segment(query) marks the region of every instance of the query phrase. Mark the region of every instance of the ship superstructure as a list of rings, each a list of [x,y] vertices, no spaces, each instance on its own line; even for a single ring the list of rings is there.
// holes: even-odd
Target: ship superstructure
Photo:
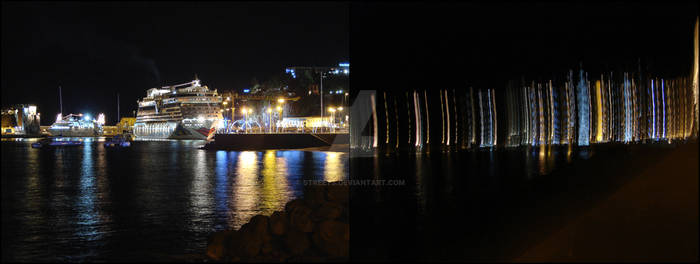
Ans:
[[[103,135],[104,115],[101,113],[97,119],[92,119],[89,115],[77,114],[70,114],[65,117],[59,114],[55,123],[50,126],[48,130],[52,136],[65,137],[86,137],[101,136]]]
[[[138,102],[139,107],[134,125],[134,134],[137,139],[206,139],[212,125],[222,118],[221,107],[222,99],[216,90],[211,90],[206,86],[202,86],[196,77],[192,82],[176,85],[147,89],[147,96]]]

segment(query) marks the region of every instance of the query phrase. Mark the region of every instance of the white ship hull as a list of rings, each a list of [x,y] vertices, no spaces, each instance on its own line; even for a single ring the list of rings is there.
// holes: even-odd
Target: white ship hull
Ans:
[[[67,129],[69,130],[53,129],[49,128],[48,131],[52,136],[63,137],[91,137],[102,136],[102,133],[97,132],[93,129]]]
[[[138,123],[134,124],[134,136],[138,139],[201,139],[203,140],[207,138],[208,133],[213,121],[206,121],[194,124],[183,124],[182,122],[170,121],[168,122],[160,122]]]
[[[103,129],[100,123],[90,119],[82,120],[82,114],[78,115],[71,114],[63,118],[60,114],[57,121],[48,128],[49,135],[60,137],[95,137],[103,135]]]

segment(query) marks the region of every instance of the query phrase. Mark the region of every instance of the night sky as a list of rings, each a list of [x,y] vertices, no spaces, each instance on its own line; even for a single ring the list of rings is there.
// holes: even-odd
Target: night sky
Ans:
[[[146,89],[159,85],[170,85],[191,81],[196,73],[204,85],[220,91],[247,87],[255,76],[260,82],[271,75],[284,73],[286,66],[330,66],[349,59],[348,5],[339,3],[244,3],[212,2],[208,3],[166,2],[139,3],[64,2],[2,3],[2,104],[29,103],[37,104],[42,115],[42,125],[51,125],[59,109],[58,86],[62,86],[64,113],[105,113],[108,125],[116,122],[116,93],[120,94],[122,117],[136,109],[136,100],[146,95]]]
[[[697,2],[685,3],[532,3],[355,3],[237,3],[217,2],[205,3],[165,2],[143,3],[2,3],[2,103],[36,103],[44,116],[42,124],[51,124],[58,110],[57,86],[63,86],[64,112],[105,112],[109,124],[116,118],[116,92],[121,94],[122,115],[136,109],[136,100],[144,96],[146,89],[157,85],[184,83],[197,74],[205,85],[219,90],[240,89],[247,86],[254,76],[261,80],[271,75],[284,72],[284,67],[292,65],[334,65],[343,60],[351,60],[351,86],[354,92],[364,89],[406,90],[470,86],[501,89],[510,80],[546,80],[560,76],[580,65],[593,76],[606,71],[637,71],[641,63],[644,72],[667,78],[689,74],[693,57],[693,27],[698,13]]]
[[[697,3],[666,3],[660,2],[638,3],[618,1],[614,3],[518,3],[455,3],[363,4],[359,3],[351,5],[351,27],[352,88],[365,87],[370,83],[377,87],[389,87],[388,90],[411,88],[422,89],[439,89],[472,86],[476,88],[504,88],[507,80],[548,80],[583,65],[584,70],[595,76],[605,71],[636,71],[640,61],[645,71],[664,77],[674,77],[690,74],[693,57],[693,29],[698,12]],[[374,77],[374,72],[382,72],[383,78]],[[406,77],[399,79],[385,77],[398,75]]]

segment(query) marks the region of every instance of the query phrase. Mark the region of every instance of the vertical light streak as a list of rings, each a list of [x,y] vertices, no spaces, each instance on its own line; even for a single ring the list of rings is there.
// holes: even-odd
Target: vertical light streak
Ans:
[[[449,106],[448,93],[446,89],[444,90],[445,98],[445,102],[446,106],[445,111],[446,109],[447,123],[446,121],[447,127],[447,138],[446,136],[447,142],[447,146],[451,145],[450,144],[450,121]]]
[[[651,91],[652,111],[652,132],[650,137],[653,139],[656,139],[656,104],[655,99],[654,84],[654,80],[651,80]]]
[[[488,141],[487,146],[491,146],[493,142],[493,128],[492,124],[493,118],[491,106],[491,89],[486,89],[486,95],[488,114],[489,116],[488,121],[488,130],[487,130],[489,134],[487,138]]]
[[[470,99],[471,115],[472,119],[471,126],[471,137],[470,144],[474,145],[476,142],[476,136],[475,138],[476,130],[476,118],[474,106],[474,98],[473,89],[474,88],[470,87]]]
[[[544,113],[543,98],[541,84],[538,83],[536,91],[537,100],[538,120],[538,139],[537,144],[546,144],[546,140],[545,129],[546,124],[544,120]]]
[[[580,70],[579,81],[577,87],[576,86],[578,95],[577,99],[578,105],[577,109],[579,114],[578,115],[579,120],[578,139],[578,145],[583,146],[589,146],[589,110],[588,89],[584,77],[583,70]]]
[[[422,146],[422,137],[421,132],[422,124],[420,109],[420,105],[419,94],[414,90],[413,94],[414,108],[415,118],[416,122],[415,128],[416,126],[415,135],[415,146],[417,147]]]
[[[458,145],[459,143],[459,127],[458,120],[459,120],[457,116],[458,115],[456,99],[457,95],[454,88],[453,89],[453,107],[454,111],[455,129],[455,142],[454,140],[455,145]]]
[[[627,73],[625,73],[624,78],[623,86],[624,108],[625,115],[624,120],[624,142],[630,142],[632,139],[633,129],[632,125],[633,113],[634,111],[632,106],[630,97],[631,91]]]
[[[633,130],[632,141],[636,141],[639,139],[639,135],[640,131],[638,124],[638,119],[640,115],[638,106],[637,102],[638,102],[637,96],[638,92],[636,84],[633,78],[631,80],[631,86],[630,86],[632,98],[632,104],[633,108],[632,117],[632,124]]]
[[[523,86],[523,96],[524,104],[523,106],[525,110],[525,140],[524,144],[530,144],[530,115],[529,96],[527,87]]]
[[[390,128],[389,130],[389,125],[388,110],[386,96],[386,92],[383,92],[384,96],[384,104],[385,110],[386,128],[386,143],[388,147],[389,142],[389,138],[390,138],[389,134]]]
[[[694,59],[692,88],[693,92],[693,96],[694,114],[691,121],[693,125],[691,125],[692,132],[696,137],[698,134],[698,126],[699,106],[698,102],[699,98],[699,66],[698,62],[699,56],[699,42],[698,38],[699,20],[696,16],[696,21],[694,33]]]
[[[553,81],[549,80],[549,92],[550,98],[549,96],[550,104],[550,140],[551,144],[558,144],[558,137],[556,137],[556,132],[558,128],[557,127],[555,121],[555,105],[553,87],[552,82]]]
[[[424,91],[425,108],[426,114],[426,137],[426,144],[429,144],[430,134],[430,124],[429,117],[430,115],[428,109],[428,99],[427,92],[425,89]]]
[[[568,144],[571,144],[570,137],[570,133],[571,115],[570,111],[571,111],[570,107],[569,88],[569,83],[567,80],[564,85],[564,96],[566,111],[565,110],[566,116],[566,120],[565,118],[566,123],[564,136],[565,140],[561,142]]]
[[[666,105],[665,101],[666,101],[665,93],[665,89],[664,80],[662,79],[661,91],[662,95],[661,94],[662,108],[662,134],[661,138],[666,138]]]
[[[612,83],[611,85],[612,77],[612,72],[609,80],[608,78],[608,81],[606,97],[608,100],[608,104],[606,108],[606,118],[608,119],[606,131],[607,131],[606,138],[606,142],[610,141],[615,139],[613,137],[616,125],[613,123],[615,119],[615,112],[613,107],[612,98]]]
[[[399,122],[398,109],[397,105],[396,96],[394,96],[394,105],[393,105],[396,123],[396,141],[395,148],[398,149],[399,147],[399,133],[400,129]]]
[[[596,111],[597,115],[596,134],[596,142],[602,142],[603,134],[603,126],[602,107],[601,82],[600,80],[596,80],[595,86],[596,98],[596,103],[597,107]]]
[[[378,145],[378,123],[376,109],[376,104],[375,95],[373,92],[370,99],[371,101],[372,112],[373,122],[373,148],[376,148]]]
[[[441,89],[439,92],[440,93],[441,107],[441,118],[442,122],[441,137],[441,144],[444,144],[445,142],[445,119],[443,94]]]
[[[481,90],[478,90],[479,103],[480,117],[480,126],[481,130],[480,137],[481,135],[480,146],[483,147],[484,145],[484,118],[483,107]]]
[[[492,94],[493,115],[493,144],[492,144],[495,148],[497,145],[497,111],[495,97],[495,91],[494,91],[491,89],[493,91]]]

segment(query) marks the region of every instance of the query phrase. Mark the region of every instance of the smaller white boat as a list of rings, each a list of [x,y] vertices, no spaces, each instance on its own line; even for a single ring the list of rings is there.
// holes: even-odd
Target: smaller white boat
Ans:
[[[119,135],[115,135],[114,137],[104,143],[104,146],[107,147],[128,147],[131,145],[129,141],[128,141],[126,137]]]
[[[65,141],[67,140],[56,141],[50,138],[46,138],[48,139],[43,139],[38,142],[32,143],[31,147],[35,148],[50,147],[55,147],[74,146],[82,146],[84,142],[80,141]]]

